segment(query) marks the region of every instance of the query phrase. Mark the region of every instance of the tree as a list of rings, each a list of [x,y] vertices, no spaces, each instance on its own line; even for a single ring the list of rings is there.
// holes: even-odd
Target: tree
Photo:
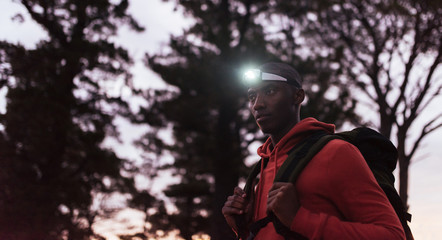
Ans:
[[[186,239],[199,232],[209,233],[212,239],[224,239],[233,238],[231,230],[227,226],[221,213],[221,209],[228,195],[232,194],[233,189],[247,170],[243,160],[250,154],[248,148],[249,144],[262,139],[258,133],[257,128],[248,111],[244,88],[239,81],[242,69],[248,65],[252,66],[270,60],[284,60],[296,66],[301,66],[300,71],[310,80],[307,85],[319,84],[313,74],[320,66],[320,62],[313,59],[303,59],[295,54],[297,49],[289,49],[293,52],[277,46],[279,41],[267,41],[265,27],[256,21],[269,10],[268,1],[223,1],[176,1],[178,7],[182,7],[185,13],[193,17],[196,23],[184,32],[183,36],[172,36],[170,40],[170,53],[146,56],[148,67],[160,75],[165,82],[172,86],[174,90],[160,90],[147,92],[145,97],[150,102],[148,107],[142,110],[134,122],[147,122],[154,130],[140,140],[140,146],[146,150],[158,154],[169,154],[174,158],[174,163],[161,167],[182,178],[181,183],[169,186],[165,193],[178,208],[177,213],[171,213],[170,222],[180,230],[180,235]],[[346,112],[336,106],[347,99],[343,93],[341,98],[325,101],[323,107],[339,111],[323,113],[322,117],[334,120],[352,112],[354,106],[347,104]],[[157,132],[161,128],[171,128],[173,133],[173,143],[166,143]],[[323,83],[327,82],[326,73],[334,73],[328,66],[322,66]],[[319,98],[326,99],[325,94],[317,94],[317,99],[311,98],[310,104]],[[307,113],[314,112],[317,106],[305,107]],[[321,93],[327,92],[321,88]],[[284,55],[291,58],[280,57]]]
[[[109,37],[115,35],[119,24],[126,23],[136,31],[143,30],[131,16],[127,14],[128,0],[118,1],[36,1],[24,0],[20,1],[34,21],[38,23],[48,34],[48,39],[40,41],[35,49],[26,49],[19,44],[0,42],[1,78],[0,87],[7,87],[7,112],[0,116],[0,123],[4,128],[0,135],[0,163],[2,188],[0,200],[0,237],[6,239],[87,239],[94,235],[92,228],[95,217],[102,211],[93,208],[93,198],[97,193],[110,194],[114,192],[129,193],[135,192],[134,181],[130,176],[131,166],[127,161],[116,156],[113,151],[102,147],[102,142],[107,135],[117,137],[118,133],[112,122],[115,116],[120,115],[125,116],[131,114],[127,102],[117,95],[108,94],[107,84],[123,81],[128,89],[132,89],[127,68],[131,61],[126,50],[113,44]],[[121,170],[126,170],[126,174],[122,174]]]
[[[316,45],[323,55],[327,57],[330,65],[335,65],[341,70],[340,79],[348,84],[357,88],[372,102],[376,104],[379,120],[378,127],[381,133],[391,139],[395,135],[399,154],[400,180],[399,192],[403,201],[407,206],[408,192],[408,173],[409,165],[423,139],[430,133],[441,127],[441,112],[434,114],[434,118],[428,120],[421,126],[413,126],[432,101],[439,96],[442,84],[436,73],[440,70],[442,47],[440,36],[442,28],[442,5],[436,1],[392,0],[368,1],[339,0],[335,1],[310,1],[291,3],[280,1],[276,12],[284,16],[295,17],[302,11],[306,13],[305,22],[303,31],[308,38],[310,43]],[[411,129],[421,133],[415,138],[409,138]],[[296,26],[299,22],[293,21],[288,26]]]
[[[145,215],[145,223],[143,227],[143,231],[133,234],[119,235],[120,239],[125,240],[140,239],[148,239],[151,237],[157,238],[160,237],[157,233],[158,230],[165,231],[171,231],[177,228],[171,224],[169,218],[170,218],[167,212],[164,201],[160,200],[147,191],[142,191],[134,195],[129,202],[128,207],[142,211]],[[156,223],[154,224],[150,224],[149,228],[146,223]]]

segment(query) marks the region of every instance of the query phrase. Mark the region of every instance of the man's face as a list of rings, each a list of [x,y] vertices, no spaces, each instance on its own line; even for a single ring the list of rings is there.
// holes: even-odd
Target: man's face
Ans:
[[[294,89],[289,85],[283,82],[273,81],[265,81],[259,85],[250,87],[248,91],[249,107],[259,127],[264,133],[272,135],[284,135],[296,123],[297,115],[297,109],[299,106],[294,97]]]

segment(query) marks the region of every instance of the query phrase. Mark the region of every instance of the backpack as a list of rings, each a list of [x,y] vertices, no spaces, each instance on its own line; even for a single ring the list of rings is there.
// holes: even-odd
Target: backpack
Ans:
[[[336,139],[344,140],[352,144],[358,148],[374,175],[378,183],[385,193],[396,213],[403,227],[407,240],[412,240],[414,239],[408,224],[411,220],[411,215],[407,212],[405,207],[394,186],[395,179],[393,173],[396,167],[397,157],[397,150],[390,140],[379,133],[369,128],[361,127],[350,131],[333,134],[326,133],[325,131],[318,131],[295,146],[287,153],[288,157],[278,171],[273,182],[296,182],[297,178],[304,168],[317,153],[330,141]],[[273,222],[276,232],[288,239],[306,239],[305,237],[297,233],[291,231],[284,225],[272,214],[251,224],[249,228],[250,232],[248,240],[252,240],[261,228],[265,227],[269,222]],[[264,161],[264,167],[267,165],[268,159],[261,159],[252,169],[247,179],[244,189],[248,197],[253,189],[252,183],[261,170],[261,161]],[[236,223],[241,230],[245,227],[244,219],[238,216]]]

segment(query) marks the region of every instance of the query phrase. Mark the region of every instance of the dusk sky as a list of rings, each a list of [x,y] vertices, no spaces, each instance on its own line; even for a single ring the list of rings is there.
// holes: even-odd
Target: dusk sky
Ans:
[[[143,88],[163,88],[167,87],[158,75],[147,69],[142,61],[145,53],[161,53],[167,51],[167,47],[169,36],[181,34],[182,29],[190,25],[192,20],[183,16],[180,11],[173,12],[174,3],[165,3],[160,0],[131,0],[129,10],[137,21],[147,29],[142,33],[130,32],[126,27],[122,28],[114,41],[128,49],[135,62],[131,69],[136,85]],[[409,176],[410,180],[409,187],[409,211],[413,216],[410,225],[416,240],[433,240],[442,239],[442,134],[442,128],[426,137],[410,167]],[[15,43],[19,42],[28,48],[33,48],[38,41],[47,37],[46,33],[27,15],[24,9],[17,1],[7,0],[0,0],[0,39]],[[126,157],[135,161],[140,161],[140,152],[131,146],[131,141],[144,130],[129,125],[123,121],[119,121],[120,128],[124,142],[116,147],[116,152],[122,157]],[[109,222],[97,223],[96,231],[110,239],[115,239],[115,233],[122,233],[127,230],[127,225],[113,223],[111,228]],[[155,181],[155,192],[161,192],[161,188],[171,181],[166,173],[161,179]],[[143,218],[143,213],[129,211],[121,218],[131,218],[136,221]],[[0,92],[0,112],[4,113],[6,104],[4,97],[7,90],[3,89]],[[24,22],[13,21],[12,18],[18,13],[22,13],[24,17]],[[435,103],[431,107],[440,113],[441,98]],[[437,77],[439,82],[442,81],[442,70],[439,65]],[[142,100],[134,99],[134,108],[138,104],[143,104]],[[425,116],[430,116],[433,112],[430,107],[428,114],[421,118],[425,121]],[[118,144],[109,140],[109,144]]]

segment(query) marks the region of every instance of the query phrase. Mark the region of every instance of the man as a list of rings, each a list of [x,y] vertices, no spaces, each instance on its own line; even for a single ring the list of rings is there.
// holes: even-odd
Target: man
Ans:
[[[268,63],[251,73],[259,76],[259,83],[250,84],[248,91],[249,107],[259,127],[270,138],[257,150],[260,157],[269,159],[266,166],[262,162],[260,179],[251,196],[247,196],[241,188],[235,188],[233,196],[229,196],[222,210],[228,224],[242,239],[246,239],[249,230],[239,232],[237,216],[245,216],[246,228],[253,222],[265,217],[270,213],[277,217],[281,223],[292,231],[307,239],[389,239],[405,239],[404,231],[395,212],[357,148],[344,140],[333,140],[323,147],[312,159],[299,176],[295,184],[289,183],[273,182],[277,171],[287,157],[287,152],[300,142],[319,130],[333,133],[336,126],[317,121],[313,118],[300,119],[300,108],[305,96],[301,84],[301,78],[295,69],[283,63]],[[256,234],[255,240],[276,240],[285,238],[276,232],[273,223],[269,223]]]

